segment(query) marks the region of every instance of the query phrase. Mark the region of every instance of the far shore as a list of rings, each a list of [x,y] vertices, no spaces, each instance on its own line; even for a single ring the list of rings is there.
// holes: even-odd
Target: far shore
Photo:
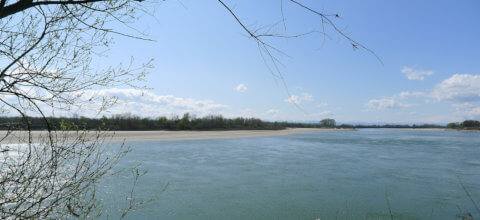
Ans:
[[[440,131],[455,130],[459,130],[457,129],[441,128],[377,128],[380,129],[399,130],[416,130],[433,131]]]
[[[432,131],[452,131],[469,132],[480,132],[480,130],[474,129],[464,129],[446,128],[374,128],[377,129],[382,129],[399,130],[415,130]]]
[[[105,142],[134,142],[157,141],[190,140],[220,139],[237,138],[247,138],[258,137],[279,136],[303,133],[326,132],[351,131],[354,129],[341,129],[319,128],[289,128],[281,130],[232,130],[210,131],[168,131],[164,130],[146,131],[111,131],[105,132],[108,137],[105,140]],[[24,141],[27,133],[23,131],[14,131],[1,142],[6,143],[16,143],[23,138]],[[37,142],[41,139],[46,137],[47,131],[32,131],[33,142]],[[74,132],[67,132],[67,139],[73,140],[76,136]],[[0,131],[0,138],[3,138],[8,132],[3,130],[4,131]],[[89,132],[91,138],[94,136],[95,132]]]

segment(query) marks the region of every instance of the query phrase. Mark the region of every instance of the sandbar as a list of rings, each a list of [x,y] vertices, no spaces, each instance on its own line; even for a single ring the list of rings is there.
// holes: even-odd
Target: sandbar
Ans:
[[[109,137],[105,138],[105,142],[133,142],[156,141],[189,140],[219,139],[240,138],[265,137],[270,136],[279,136],[303,133],[325,132],[350,131],[354,129],[337,129],[315,128],[288,128],[281,130],[231,130],[209,131],[168,131],[164,130],[148,131],[109,131],[104,133]],[[4,139],[1,143],[17,143],[25,142],[26,132],[22,131],[14,131]],[[32,138],[33,142],[37,142],[41,139],[46,137],[47,131],[32,131]],[[77,135],[73,132],[67,132],[65,136],[68,139],[73,140]],[[7,131],[0,131],[0,139],[6,135]],[[96,132],[88,132],[88,137],[93,137]]]

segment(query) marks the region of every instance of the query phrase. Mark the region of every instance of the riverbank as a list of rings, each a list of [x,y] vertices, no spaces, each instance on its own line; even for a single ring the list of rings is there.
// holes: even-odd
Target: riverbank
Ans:
[[[480,130],[478,129],[465,129],[447,128],[377,128],[380,129],[397,130],[415,130],[432,131],[452,131],[469,132],[480,132]]]
[[[456,129],[440,128],[377,128],[379,129],[396,130],[415,130],[432,131],[441,131],[454,130],[458,130]]]
[[[281,130],[238,130],[216,131],[167,131],[163,130],[157,131],[113,131],[105,132],[106,136],[105,142],[133,142],[156,141],[188,140],[220,139],[233,138],[248,138],[255,137],[278,136],[288,135],[301,133],[324,132],[349,131],[354,129],[339,129],[317,128],[288,128]],[[26,132],[21,132],[15,131],[6,137],[1,143],[18,143],[20,139],[26,140]],[[32,131],[33,142],[37,142],[41,139],[46,137],[47,131]],[[73,132],[66,132],[66,139],[73,140],[77,135]],[[8,131],[0,131],[0,138],[4,137]],[[91,138],[95,136],[96,132],[88,132],[88,136]]]

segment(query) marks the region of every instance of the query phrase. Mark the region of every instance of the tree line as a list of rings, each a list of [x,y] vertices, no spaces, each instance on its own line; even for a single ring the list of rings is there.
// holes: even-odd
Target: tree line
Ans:
[[[355,125],[352,127],[359,128],[445,128],[445,126],[444,125],[432,124],[411,124],[413,125],[405,124],[385,124],[383,125]]]
[[[21,130],[25,129],[38,130],[46,130],[50,126],[55,129],[70,130],[82,129],[89,130],[101,129],[102,130],[277,130],[284,129],[288,127],[303,128],[335,128],[335,123],[333,119],[325,119],[318,123],[275,122],[266,121],[256,118],[245,118],[241,117],[233,118],[226,118],[221,115],[210,115],[199,118],[186,112],[182,117],[175,115],[168,118],[164,116],[155,118],[144,118],[128,114],[124,115],[116,115],[109,117],[104,116],[100,118],[74,117],[51,117],[47,118],[37,117],[28,117],[27,119],[20,117],[0,117],[0,130]]]
[[[413,125],[405,124],[394,124],[372,125],[365,125],[359,124],[355,125],[347,124],[342,124],[338,126],[335,127],[338,128],[414,128],[412,129],[419,128],[448,128],[453,129],[474,130],[480,130],[480,121],[474,120],[466,120],[462,122],[456,122],[448,123],[445,127],[444,125],[432,124],[411,124]]]
[[[27,119],[20,117],[0,117],[0,130],[21,130],[30,128],[32,130],[46,130],[50,126],[55,129],[70,130],[80,129],[91,130],[99,129],[104,130],[280,130],[288,127],[295,128],[337,128],[344,129],[367,128],[445,128],[471,130],[475,130],[480,129],[480,121],[472,120],[467,120],[463,122],[453,122],[446,125],[448,126],[433,124],[385,124],[381,125],[343,124],[337,125],[335,120],[329,118],[323,119],[317,123],[310,123],[278,121],[266,121],[256,118],[245,118],[241,117],[233,118],[226,118],[221,115],[210,115],[203,117],[197,117],[186,112],[182,117],[175,115],[168,117],[163,116],[155,118],[146,118],[128,114],[120,115],[115,115],[108,117],[104,116],[100,118],[74,117],[49,117],[45,119],[41,117],[28,117]]]
[[[480,130],[480,121],[474,120],[466,120],[460,123],[458,122],[454,122],[447,124],[447,128],[457,129],[470,130]]]

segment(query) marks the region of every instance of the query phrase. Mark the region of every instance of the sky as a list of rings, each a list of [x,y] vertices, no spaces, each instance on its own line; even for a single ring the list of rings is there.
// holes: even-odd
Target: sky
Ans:
[[[267,42],[285,54],[275,53],[283,81],[271,73],[265,64],[257,45],[218,1],[170,0],[153,5],[155,10],[153,14],[140,17],[134,28],[146,33],[154,42],[115,36],[115,43],[106,53],[106,57],[95,59],[96,66],[115,65],[121,62],[128,62],[132,56],[137,64],[153,59],[154,66],[142,84],[150,89],[142,90],[126,87],[105,88],[101,90],[102,94],[117,96],[120,102],[109,110],[108,114],[128,113],[144,117],[179,115],[189,112],[200,117],[209,114],[221,114],[227,117],[257,117],[265,120],[318,121],[324,118],[333,118],[340,123],[434,123],[441,124],[469,119],[480,119],[480,2],[475,0],[455,1],[384,1],[378,0],[356,1],[326,1],[298,0],[311,8],[329,14],[339,14],[340,18],[332,18],[336,25],[350,37],[373,51],[381,61],[368,51],[360,49],[354,50],[350,44],[329,26],[325,27],[326,36],[316,33],[296,38],[265,38]],[[246,0],[239,1],[225,0],[244,24],[253,29],[272,26],[270,33],[293,35],[322,30],[320,17],[288,1],[283,1],[284,26],[282,22],[282,12],[279,0],[266,0],[262,1]],[[120,25],[112,27],[117,30],[132,33],[130,29]]]

